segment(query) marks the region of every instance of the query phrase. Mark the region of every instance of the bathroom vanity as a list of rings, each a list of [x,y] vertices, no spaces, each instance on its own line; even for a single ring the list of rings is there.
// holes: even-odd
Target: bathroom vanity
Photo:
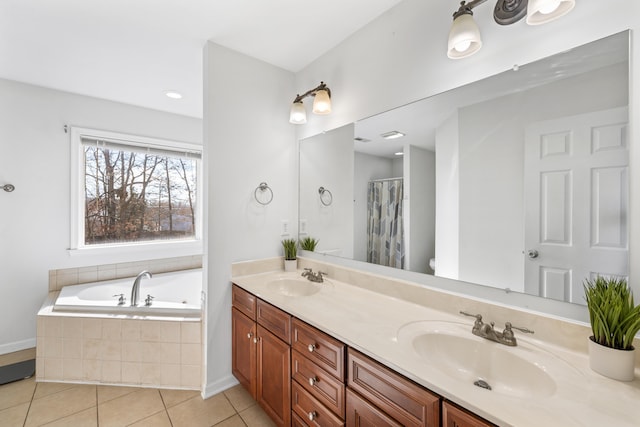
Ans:
[[[587,358],[579,343],[586,341],[588,327],[515,310],[357,271],[300,259],[298,265],[329,272],[323,283],[312,283],[296,274],[267,268],[268,262],[238,263],[233,265],[233,373],[278,425],[311,426],[371,425],[410,426],[525,426],[558,425],[569,426],[636,425],[639,418],[640,380],[624,383],[609,380],[589,370]],[[536,330],[535,338],[516,332],[518,346],[509,347],[472,335],[473,320],[459,314],[460,310],[469,311],[480,310],[487,321],[495,321],[497,330],[507,321]],[[475,386],[470,379],[475,375],[492,385],[492,390]]]

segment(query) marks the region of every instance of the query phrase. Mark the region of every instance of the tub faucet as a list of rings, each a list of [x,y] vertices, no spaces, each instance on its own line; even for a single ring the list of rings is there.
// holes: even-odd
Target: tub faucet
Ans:
[[[144,277],[151,279],[152,277],[152,273],[146,270],[144,270],[136,276],[132,287],[131,296],[131,301],[130,306],[137,306],[139,298],[140,281]]]

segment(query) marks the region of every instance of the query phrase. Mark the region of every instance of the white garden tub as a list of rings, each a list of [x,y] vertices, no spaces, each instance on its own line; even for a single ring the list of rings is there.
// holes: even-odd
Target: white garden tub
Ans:
[[[57,312],[122,314],[132,316],[163,316],[200,317],[202,308],[202,286],[203,282],[202,269],[194,269],[167,273],[154,274],[152,278],[143,277],[140,282],[138,303],[135,307],[130,305],[131,292],[135,277],[63,287],[52,309]],[[153,297],[151,305],[146,307],[145,300],[149,294]],[[126,300],[124,304],[119,304],[119,295],[123,295]]]

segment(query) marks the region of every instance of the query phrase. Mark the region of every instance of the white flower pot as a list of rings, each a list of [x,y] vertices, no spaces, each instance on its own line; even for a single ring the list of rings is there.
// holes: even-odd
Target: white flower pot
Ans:
[[[588,341],[589,349],[589,363],[592,370],[600,374],[609,378],[621,381],[634,381],[635,356],[635,350],[621,350],[615,349],[601,345],[593,341],[590,336]]]
[[[297,271],[297,259],[293,260],[286,260],[285,258],[284,263],[284,268],[285,272],[293,272]]]

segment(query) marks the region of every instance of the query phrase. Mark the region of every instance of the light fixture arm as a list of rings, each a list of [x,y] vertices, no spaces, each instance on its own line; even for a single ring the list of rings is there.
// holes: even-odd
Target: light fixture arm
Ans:
[[[468,3],[465,1],[461,1],[459,9],[453,13],[453,17],[454,19],[464,14],[468,14],[473,15],[472,9],[481,4],[487,1],[488,0],[472,0],[472,1]]]
[[[322,82],[316,87],[308,91],[301,95],[297,94],[293,102],[295,103],[302,102],[303,99],[309,96],[315,96],[318,91],[323,90],[327,91],[327,92],[331,97],[331,92],[324,82],[320,81]],[[485,0],[480,0],[483,1],[487,1]]]

